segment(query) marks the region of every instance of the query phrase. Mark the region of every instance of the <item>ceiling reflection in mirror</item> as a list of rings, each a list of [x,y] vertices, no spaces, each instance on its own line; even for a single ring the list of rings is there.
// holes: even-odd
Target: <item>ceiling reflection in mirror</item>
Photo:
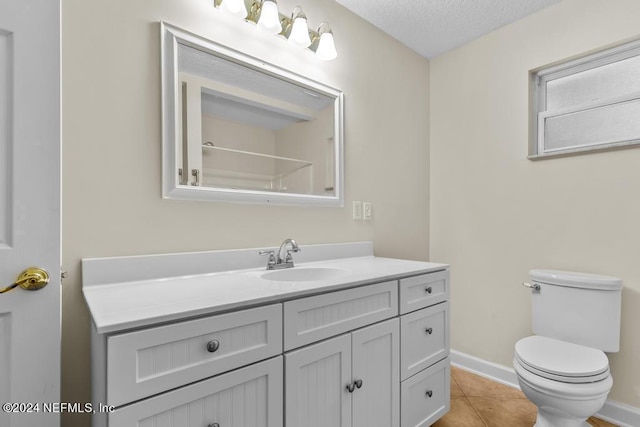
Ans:
[[[179,40],[173,45],[177,68],[175,72],[176,89],[175,112],[175,152],[178,171],[176,187],[188,190],[205,192],[223,195],[222,199],[245,201],[260,201],[290,204],[340,204],[341,164],[341,93],[325,86],[229,50],[236,55],[226,55],[189,40]],[[250,196],[244,200],[242,195]]]

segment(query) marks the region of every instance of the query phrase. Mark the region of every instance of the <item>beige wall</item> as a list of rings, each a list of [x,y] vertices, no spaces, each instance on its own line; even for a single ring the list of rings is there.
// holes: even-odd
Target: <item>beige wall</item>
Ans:
[[[527,279],[531,268],[553,268],[619,276],[624,279],[621,352],[610,355],[614,384],[610,398],[640,408],[640,335],[637,330],[640,320],[640,172],[640,148],[532,162],[526,159],[528,139],[528,70],[631,37],[639,37],[640,2],[636,0],[567,0],[432,60],[430,65],[431,139],[431,214],[430,245],[431,259],[452,264],[452,348],[500,364],[511,366],[514,342],[530,333],[530,293],[519,284]]]
[[[245,24],[230,21],[211,8],[209,1],[157,0],[66,0],[62,2],[63,126],[63,264],[70,274],[63,287],[63,401],[82,402],[90,400],[89,316],[82,298],[80,260],[85,257],[144,254],[278,245],[286,236],[296,238],[300,244],[373,240],[377,255],[428,260],[429,189],[428,162],[428,62],[330,0],[300,0],[312,25],[317,27],[323,19],[331,22],[340,56],[332,62],[317,61],[309,52],[295,51],[278,38],[261,36]],[[161,154],[159,28],[161,19],[343,90],[345,94],[345,132],[346,208],[312,208],[173,201],[161,199]],[[353,222],[350,206],[353,199],[374,202],[374,221]],[[65,427],[87,425],[87,418],[69,414],[62,420]],[[289,14],[299,1],[280,0],[280,9]]]

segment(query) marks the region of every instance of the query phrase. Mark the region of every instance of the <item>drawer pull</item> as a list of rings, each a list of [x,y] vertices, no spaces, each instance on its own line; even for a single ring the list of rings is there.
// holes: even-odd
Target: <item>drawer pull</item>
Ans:
[[[427,389],[426,394],[430,399],[432,397],[433,393],[433,391],[432,390],[428,390]]]
[[[427,287],[425,290],[427,294],[431,294],[432,292],[432,287]]]
[[[429,335],[431,335],[433,332],[433,328],[430,327],[426,329],[425,332]]]
[[[217,351],[219,349],[220,345],[219,341],[217,340],[212,340],[207,343],[207,351],[211,353],[213,353]],[[214,426],[215,427],[215,423]]]
[[[207,427],[220,427],[220,424],[218,423],[211,423],[210,425],[209,423]]]

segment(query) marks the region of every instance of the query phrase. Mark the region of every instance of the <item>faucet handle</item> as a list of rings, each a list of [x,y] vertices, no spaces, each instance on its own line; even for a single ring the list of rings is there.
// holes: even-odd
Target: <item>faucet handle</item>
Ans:
[[[276,263],[275,255],[274,254],[274,250],[261,250],[260,252],[259,250],[259,255],[264,256],[269,256],[267,264],[267,268],[268,268],[275,265]]]
[[[284,262],[286,263],[293,262],[293,258],[291,252],[293,251],[291,250],[287,250],[286,252],[286,256]],[[295,250],[294,252],[296,252]]]
[[[302,249],[296,246],[296,247],[293,248],[286,251],[286,255],[285,262],[292,262],[293,260],[292,253],[296,253],[301,251]]]
[[[261,250],[260,252],[259,250],[259,255],[264,256],[269,256],[269,261],[271,264],[272,260],[275,264],[275,259],[274,250]]]

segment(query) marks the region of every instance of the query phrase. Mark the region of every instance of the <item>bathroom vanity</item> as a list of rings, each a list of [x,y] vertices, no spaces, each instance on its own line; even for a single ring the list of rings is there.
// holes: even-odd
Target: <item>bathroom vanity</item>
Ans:
[[[306,246],[295,257],[296,266],[287,270],[267,271],[257,249],[83,260],[83,292],[92,316],[93,426],[98,427],[150,426],[261,427],[351,426],[413,427],[430,425],[449,411],[449,276],[448,265],[375,257],[370,242]],[[107,404],[114,408],[100,412]]]

